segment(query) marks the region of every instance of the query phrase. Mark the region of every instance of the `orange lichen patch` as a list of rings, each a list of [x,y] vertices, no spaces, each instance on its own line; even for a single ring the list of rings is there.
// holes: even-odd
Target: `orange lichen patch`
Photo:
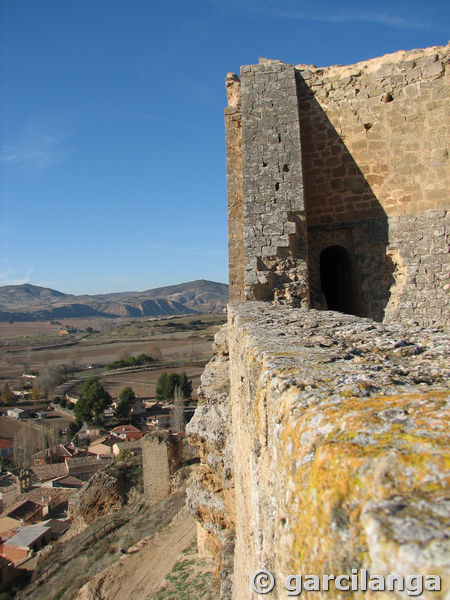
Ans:
[[[360,521],[361,511],[368,502],[387,500],[397,495],[426,494],[428,498],[442,494],[450,482],[448,467],[449,462],[448,439],[445,429],[438,426],[437,413],[445,421],[444,400],[447,394],[440,391],[422,393],[345,399],[338,404],[316,406],[308,409],[301,416],[286,415],[286,422],[281,431],[277,448],[286,479],[286,487],[290,491],[284,509],[294,515],[291,558],[287,563],[292,572],[330,572],[357,567],[365,563],[368,550],[365,533]],[[390,417],[389,410],[396,409],[401,418]],[[285,450],[289,445],[290,451],[288,456]]]

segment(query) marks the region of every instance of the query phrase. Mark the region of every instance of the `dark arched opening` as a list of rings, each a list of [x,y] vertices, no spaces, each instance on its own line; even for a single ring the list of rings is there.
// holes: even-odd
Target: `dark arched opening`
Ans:
[[[320,270],[321,288],[326,300],[328,310],[332,310],[350,314],[358,315],[357,306],[357,299],[355,279],[349,254],[345,248],[336,245],[327,247],[321,252],[320,259]]]

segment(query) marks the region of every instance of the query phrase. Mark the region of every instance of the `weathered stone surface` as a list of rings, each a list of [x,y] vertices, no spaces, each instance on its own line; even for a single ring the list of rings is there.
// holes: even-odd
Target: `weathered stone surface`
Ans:
[[[379,320],[396,318],[416,321],[423,325],[448,325],[448,295],[443,288],[445,283],[442,269],[449,272],[448,241],[448,218],[450,175],[448,164],[448,98],[450,88],[448,66],[450,46],[397,53],[354,65],[309,69],[306,80],[300,68],[297,73],[306,215],[308,227],[308,250],[312,308],[321,308],[320,255],[324,248],[336,244],[345,248],[354,261],[354,270],[359,280],[358,314]]]
[[[177,485],[177,478],[173,479],[176,469],[181,465],[183,458],[183,440],[176,434],[172,434],[164,430],[156,430],[156,431],[146,435],[142,438],[141,442],[143,457],[143,474],[144,494],[147,502],[152,505],[164,498],[168,497],[173,489],[174,484]]]
[[[217,571],[223,598],[229,597],[233,567],[234,545],[234,492],[231,433],[230,429],[229,374],[228,341],[227,326],[223,326],[216,335],[213,347],[216,355],[206,366],[201,378],[201,385],[198,390],[199,404],[192,419],[186,428],[189,443],[198,446],[202,465],[194,481],[187,489],[187,504],[190,511],[197,519],[199,523],[198,545],[201,553],[213,555],[217,562]]]
[[[308,306],[307,273],[303,193],[300,136],[298,117],[298,103],[294,68],[278,61],[268,63],[264,61],[241,71],[242,100],[242,127],[243,211],[242,215],[244,227],[244,286],[245,300],[273,300],[273,287],[284,287],[279,277],[281,260],[289,258],[296,268],[296,276],[291,280],[289,271],[284,270],[284,283],[289,285],[289,293],[281,294],[278,299],[282,302],[288,297],[293,305]],[[255,277],[253,262],[254,257],[259,259]],[[258,230],[263,235],[254,235]]]
[[[202,473],[189,492],[189,506],[215,541],[213,548],[222,570],[224,549],[230,554],[235,531],[234,573],[230,572],[229,559],[221,598],[230,598],[230,587],[233,580],[233,600],[250,598],[249,578],[258,568],[267,568],[282,582],[289,573],[351,573],[351,569],[368,569],[372,574],[437,574],[442,577],[443,594],[433,593],[430,598],[443,598],[449,582],[448,525],[450,512],[446,496],[449,481],[448,462],[448,337],[442,332],[420,328],[416,325],[386,324],[329,311],[293,309],[271,303],[249,302],[229,304],[228,339],[228,358],[223,329],[216,339],[216,357],[209,363],[202,380],[202,403],[189,428],[190,437],[201,446]],[[310,598],[340,598],[339,593],[331,590],[322,594],[315,592]],[[281,583],[270,597],[286,598]],[[347,593],[345,597],[370,598],[368,594]]]
[[[448,525],[450,511],[445,499],[448,483],[448,365],[446,361],[448,337],[412,326],[386,325],[337,313],[289,309],[265,303],[247,303],[229,306],[231,402],[236,502],[236,543],[233,599],[249,598],[249,574],[266,566],[281,582],[288,573],[351,573],[351,568],[367,568],[373,573],[437,573],[449,584],[448,537],[443,528]],[[310,595],[318,598],[341,597],[332,591]],[[285,598],[285,592],[279,586],[270,597]],[[368,595],[346,594],[357,599]],[[435,592],[430,597],[445,597]]]
[[[229,270],[229,296],[231,301],[244,299],[244,237],[242,180],[243,176],[242,163],[242,138],[241,87],[238,76],[232,73],[228,73],[226,79],[226,86],[228,101],[228,106],[225,110],[226,154],[228,202],[228,221],[229,225],[228,234]]]

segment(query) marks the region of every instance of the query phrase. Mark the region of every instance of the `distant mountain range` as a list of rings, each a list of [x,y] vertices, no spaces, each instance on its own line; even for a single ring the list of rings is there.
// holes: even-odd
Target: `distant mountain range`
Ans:
[[[50,320],[62,318],[116,317],[139,317],[216,312],[223,310],[228,300],[228,285],[204,280],[196,281],[139,292],[123,292],[94,295],[75,295],[67,294],[48,288],[27,284],[20,285],[0,286],[0,321],[31,321]]]

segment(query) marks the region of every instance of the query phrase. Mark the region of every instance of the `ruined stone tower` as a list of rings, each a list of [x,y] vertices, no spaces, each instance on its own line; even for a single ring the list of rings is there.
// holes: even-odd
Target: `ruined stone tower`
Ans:
[[[371,573],[386,577],[394,572],[404,578],[414,573],[440,577],[440,591],[424,591],[423,598],[441,600],[450,596],[450,538],[446,532],[450,521],[448,454],[449,389],[448,350],[448,249],[447,240],[449,172],[448,145],[449,46],[402,52],[347,67],[294,66],[266,59],[227,76],[228,106],[225,110],[227,158],[230,296],[227,325],[215,336],[214,356],[203,372],[198,407],[187,429],[191,442],[199,446],[202,465],[197,479],[188,490],[188,506],[198,521],[198,545],[217,559],[221,600],[247,600],[261,597],[252,589],[253,575],[262,569],[273,574],[274,587],[266,598],[286,599],[286,575]],[[346,589],[344,597],[356,599],[409,597],[397,589],[380,594]],[[306,598],[339,600],[344,595],[334,586],[301,595]]]
[[[449,47],[402,52],[350,66],[319,68],[303,65],[295,67],[278,61],[261,59],[259,64],[241,67],[241,81],[234,73],[227,76],[229,107],[225,110],[229,207],[230,300],[272,300],[295,307],[327,308],[379,320],[411,320],[423,325],[445,325],[447,313],[449,264],[447,238],[450,178],[448,154],[449,124],[449,51]]]

